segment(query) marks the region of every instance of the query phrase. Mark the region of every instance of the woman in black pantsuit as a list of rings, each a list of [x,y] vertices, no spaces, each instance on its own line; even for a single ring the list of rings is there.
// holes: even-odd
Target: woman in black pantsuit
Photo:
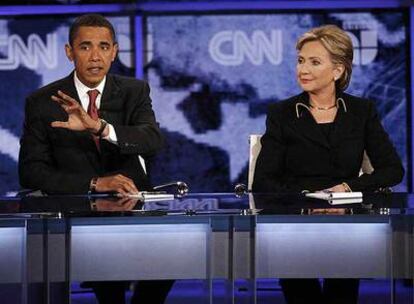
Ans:
[[[373,102],[344,93],[349,83],[352,71],[353,51],[351,39],[343,30],[333,25],[327,25],[307,31],[297,42],[298,57],[297,66],[297,80],[304,92],[298,95],[270,106],[267,116],[266,131],[261,140],[262,148],[257,161],[253,185],[253,192],[300,192],[304,190],[315,191],[326,190],[336,192],[369,191],[398,184],[402,179],[404,172],[400,159],[387,134],[382,126]],[[358,293],[358,279],[326,279],[322,288],[317,279],[284,279],[281,283],[287,303],[357,303]],[[364,150],[369,157],[374,169],[372,173],[359,176]]]

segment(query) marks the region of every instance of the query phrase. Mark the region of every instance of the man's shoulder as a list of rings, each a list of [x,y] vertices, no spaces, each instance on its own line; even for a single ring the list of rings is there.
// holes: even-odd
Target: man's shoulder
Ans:
[[[64,78],[60,79],[46,85],[38,89],[31,93],[28,97],[30,99],[35,99],[40,98],[46,96],[50,96],[51,94],[55,94],[58,90],[62,88],[62,84],[71,80],[67,77]]]
[[[374,108],[375,108],[375,102],[372,100],[362,97],[360,97],[345,93],[343,93],[342,97],[344,100],[345,104],[349,111],[358,115],[362,115],[369,112]]]
[[[365,97],[361,97],[347,93],[343,93],[342,96],[346,101],[353,103],[358,103],[360,104],[361,102],[366,104],[372,102],[372,100]]]
[[[108,74],[107,76],[109,81],[113,82],[118,86],[122,88],[132,88],[143,87],[148,83],[144,80],[139,79],[127,76],[123,76],[114,74]]]

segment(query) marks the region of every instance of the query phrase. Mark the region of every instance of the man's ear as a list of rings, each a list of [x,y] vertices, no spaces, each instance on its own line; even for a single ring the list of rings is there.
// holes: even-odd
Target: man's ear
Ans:
[[[69,44],[65,44],[65,50],[67,58],[72,62],[74,60],[73,55],[72,48]]]
[[[118,43],[114,43],[114,46],[112,58],[112,62],[114,61],[118,53]]]

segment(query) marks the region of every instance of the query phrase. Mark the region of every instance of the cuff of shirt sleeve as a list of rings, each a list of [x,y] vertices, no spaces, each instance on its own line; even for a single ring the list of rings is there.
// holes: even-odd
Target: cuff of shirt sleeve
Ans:
[[[116,133],[114,128],[113,125],[108,123],[109,132],[107,136],[102,138],[114,144],[118,144],[117,139]]]

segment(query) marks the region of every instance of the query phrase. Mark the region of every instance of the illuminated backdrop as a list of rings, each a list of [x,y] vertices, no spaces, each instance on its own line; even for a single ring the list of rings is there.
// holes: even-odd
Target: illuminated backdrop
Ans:
[[[145,64],[145,76],[150,82],[154,107],[158,119],[168,141],[168,147],[152,160],[150,172],[155,184],[172,180],[181,179],[189,183],[192,191],[230,191],[236,182],[247,182],[248,134],[263,133],[266,108],[269,103],[276,102],[299,92],[294,73],[296,54],[294,47],[296,39],[309,28],[326,23],[337,24],[349,32],[355,45],[354,75],[348,92],[375,100],[384,125],[391,136],[405,165],[409,169],[407,134],[407,99],[409,84],[407,9],[351,10],[284,11],[266,10],[248,12],[202,13],[203,6],[193,6],[198,12],[190,13],[188,4],[183,3],[187,13],[176,12],[167,14],[148,13],[144,7],[143,26],[134,26],[133,14],[108,14],[110,20],[114,23],[120,44],[120,53],[112,71],[126,75],[142,74],[141,67],[135,72],[135,59],[138,64],[143,53]],[[23,118],[24,99],[29,93],[50,82],[65,76],[73,69],[64,54],[68,28],[73,15],[58,14],[52,17],[44,14],[0,17],[0,154],[0,194],[18,190],[17,161]],[[67,6],[59,9],[68,13],[92,11],[93,8]],[[99,12],[122,11],[122,7],[101,5]],[[31,14],[37,10],[32,7],[10,9],[12,16],[24,9]],[[405,180],[396,190],[407,190]],[[52,8],[47,13],[54,13]]]
[[[295,44],[298,37],[310,28],[324,24],[336,24],[349,32],[355,46],[353,76],[348,92],[374,100],[380,113],[382,120],[407,168],[407,91],[407,54],[405,16],[400,11],[354,12],[331,12],[322,13],[272,13],[250,14],[155,15],[147,17],[146,28],[147,35],[146,66],[147,76],[152,88],[153,104],[159,120],[169,140],[169,148],[158,156],[153,169],[153,178],[159,182],[167,176],[187,180],[195,191],[229,191],[238,182],[246,182],[248,161],[248,134],[264,133],[266,108],[269,103],[276,102],[301,92],[295,80],[296,55]],[[406,180],[394,190],[406,190]]]

